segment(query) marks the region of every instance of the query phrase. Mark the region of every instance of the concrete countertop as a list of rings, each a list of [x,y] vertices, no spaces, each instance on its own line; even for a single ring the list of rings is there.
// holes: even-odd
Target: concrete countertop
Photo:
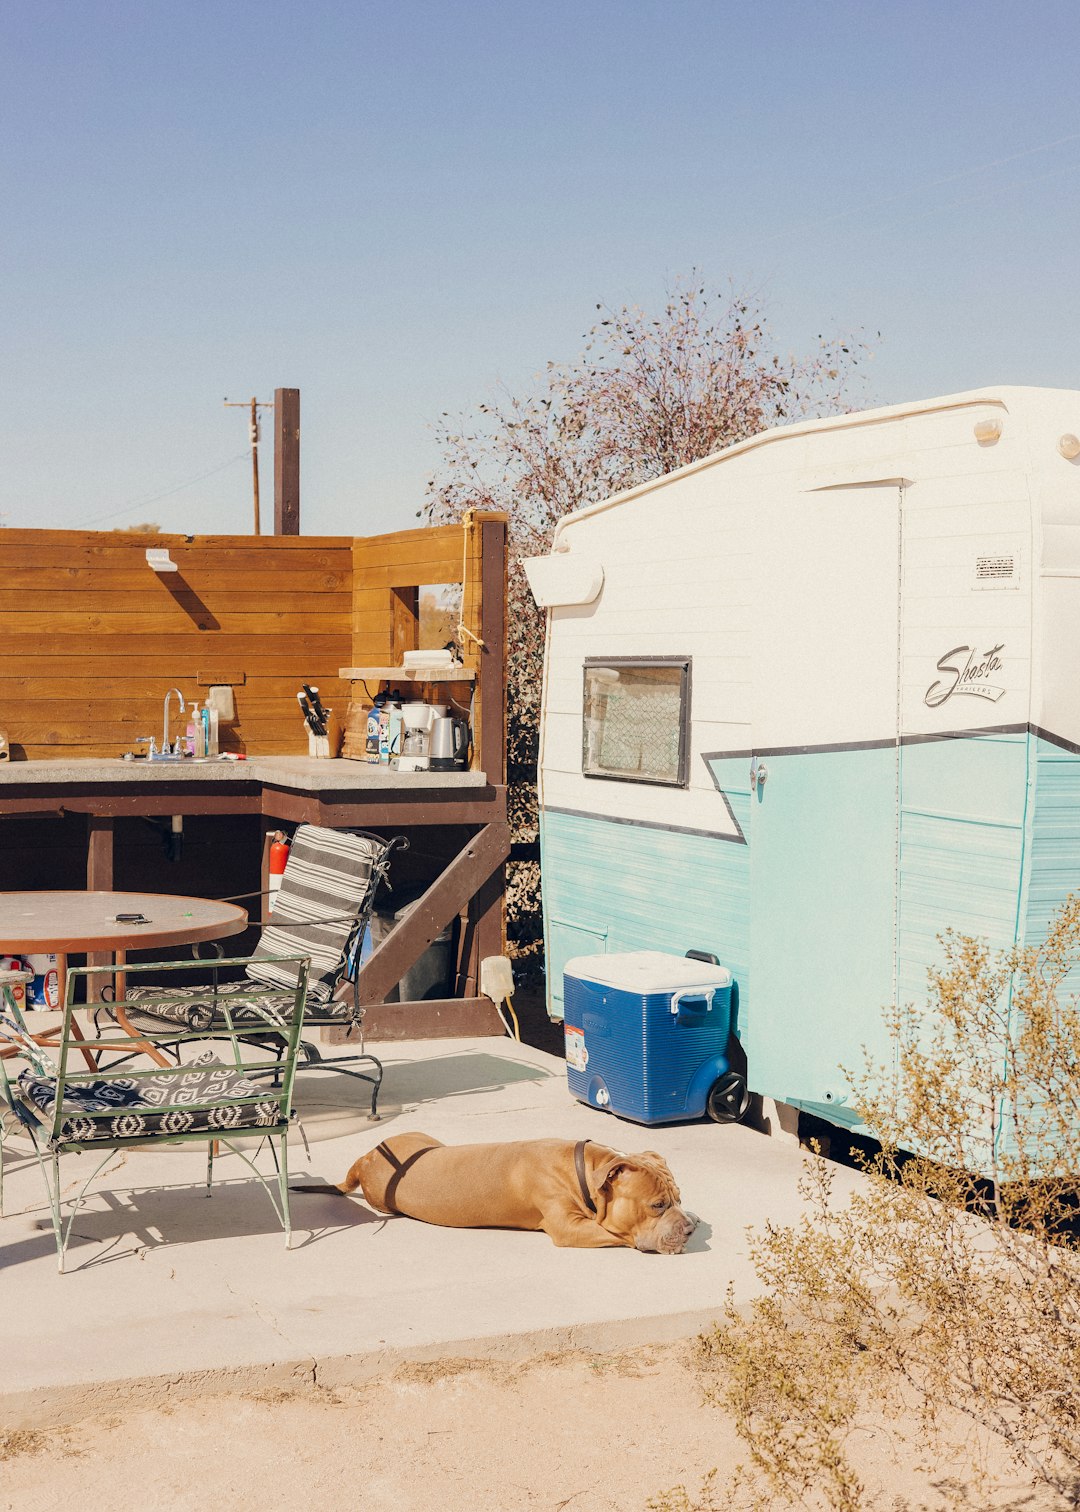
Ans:
[[[164,782],[255,783],[304,791],[414,791],[481,788],[487,786],[486,774],[476,771],[401,773],[388,767],[342,759],[319,760],[300,755],[251,757],[242,761],[211,760],[151,763],[143,759],[129,762],[119,759],[32,760],[0,763],[0,786],[45,785],[151,784]]]

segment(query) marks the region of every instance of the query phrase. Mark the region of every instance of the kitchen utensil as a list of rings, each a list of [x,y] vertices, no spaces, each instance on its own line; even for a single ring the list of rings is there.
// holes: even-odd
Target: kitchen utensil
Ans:
[[[307,684],[302,684],[303,690],[319,722],[323,726],[322,733],[326,733],[328,713],[324,708],[320,700],[318,688]]]
[[[453,716],[435,718],[432,727],[430,768],[434,771],[449,771],[466,768],[468,759],[468,724],[464,719]]]
[[[320,735],[325,733],[313,710],[308,703],[303,691],[297,691],[297,700],[309,730],[313,735]]]
[[[403,731],[400,755],[398,761],[398,770],[403,772],[427,770],[430,764],[430,742],[433,719],[431,706],[419,701],[409,701],[402,706]]]

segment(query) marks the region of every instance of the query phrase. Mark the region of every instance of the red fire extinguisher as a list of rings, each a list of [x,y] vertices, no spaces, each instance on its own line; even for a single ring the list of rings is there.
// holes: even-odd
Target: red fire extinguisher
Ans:
[[[272,912],[289,856],[289,845],[283,833],[278,831],[269,850],[269,873],[268,882],[270,911]]]

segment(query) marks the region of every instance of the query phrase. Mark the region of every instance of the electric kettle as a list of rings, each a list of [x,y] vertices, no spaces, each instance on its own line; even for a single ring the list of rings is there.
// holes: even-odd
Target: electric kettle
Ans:
[[[436,717],[432,723],[430,769],[434,771],[448,771],[465,769],[468,764],[469,738],[468,724],[465,719],[454,716]]]

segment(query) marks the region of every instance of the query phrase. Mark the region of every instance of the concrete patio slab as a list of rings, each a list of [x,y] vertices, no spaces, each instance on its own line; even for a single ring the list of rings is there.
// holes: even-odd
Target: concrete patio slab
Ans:
[[[645,1129],[571,1100],[561,1060],[505,1039],[400,1042],[380,1048],[386,1067],[381,1121],[372,1125],[359,1111],[356,1085],[334,1074],[298,1078],[298,1105],[311,1148],[307,1154],[298,1133],[289,1145],[292,1180],[337,1182],[356,1157],[396,1130],[420,1129],[450,1143],[553,1137],[590,1138],[622,1149],[658,1149],[674,1170],[686,1205],[703,1218],[687,1252],[677,1257],[557,1249],[545,1234],[444,1229],[372,1213],[360,1200],[298,1192],[293,1198],[294,1248],[288,1252],[266,1194],[237,1157],[221,1154],[213,1198],[204,1196],[205,1156],[200,1146],[129,1152],[95,1182],[74,1227],[66,1275],[59,1275],[40,1173],[23,1145],[10,1141],[5,1159],[6,1216],[0,1223],[0,1259],[5,1301],[0,1372],[0,1410],[6,1428],[68,1421],[129,1403],[216,1389],[356,1382],[384,1372],[398,1360],[470,1355],[509,1357],[555,1347],[608,1348],[690,1335],[719,1314],[730,1281],[741,1304],[759,1289],[747,1252],[746,1225],[795,1219],[801,1207],[797,1184],[804,1157],[796,1145],[739,1127],[702,1123]],[[69,1193],[86,1177],[90,1157],[69,1157],[62,1168]],[[836,1168],[838,1195],[858,1185],[856,1173]]]

